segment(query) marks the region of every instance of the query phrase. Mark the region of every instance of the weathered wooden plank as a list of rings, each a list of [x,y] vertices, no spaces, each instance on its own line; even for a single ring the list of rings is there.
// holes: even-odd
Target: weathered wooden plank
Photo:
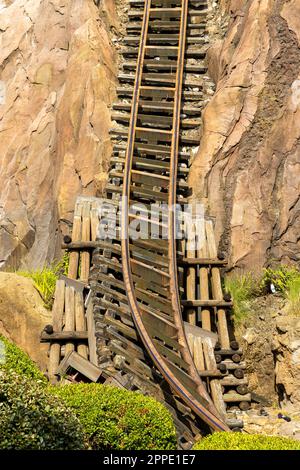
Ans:
[[[220,383],[224,386],[232,386],[247,385],[248,383],[248,379],[246,378],[239,379],[231,375],[229,375],[223,378],[222,379]]]
[[[81,224],[82,204],[80,203],[76,203],[75,207],[73,223],[72,236],[72,242],[76,242],[80,241],[81,237]],[[79,253],[77,252],[71,252],[69,258],[69,262],[68,277],[69,277],[73,279],[77,279],[78,270],[79,264]]]
[[[66,286],[72,287],[77,291],[82,293],[84,289],[88,287],[89,286],[85,283],[81,282],[81,281],[69,278],[67,276],[63,275],[61,275],[60,278],[61,279],[64,281]]]
[[[196,265],[205,266],[218,266],[223,267],[227,265],[229,263],[226,261],[215,259],[206,258],[194,257],[196,258],[189,257],[185,257],[183,258],[178,258],[178,264],[181,265],[193,265],[198,266]]]
[[[84,293],[75,291],[75,328],[76,332],[79,331],[87,331],[87,326],[86,322],[84,304],[83,294]],[[88,357],[88,348],[86,344],[84,343],[80,343],[78,344],[77,345],[77,352],[82,356],[87,359]]]
[[[189,322],[184,322],[184,328],[186,335],[191,334],[195,337],[204,338],[202,339],[209,338],[210,338],[214,347],[218,340],[218,336],[217,333],[212,332],[199,327],[200,326],[195,326],[188,323]]]
[[[42,332],[41,337],[41,342],[65,342],[69,340],[70,341],[80,341],[87,340],[88,338],[88,334],[86,330],[82,331],[69,331],[63,330],[65,331],[58,332],[54,332],[51,334],[49,334],[44,331]]]
[[[88,202],[84,202],[83,206],[82,217],[82,241],[90,241],[91,235],[91,227],[90,210],[91,204]],[[81,253],[81,262],[80,279],[87,282],[89,276],[90,264],[90,253],[88,250]]]
[[[58,280],[56,283],[56,287],[53,307],[52,310],[52,320],[53,328],[56,333],[61,332],[63,324],[63,316],[65,300],[65,282],[62,280]],[[49,362],[48,371],[49,379],[51,383],[57,383],[57,377],[56,375],[60,360],[61,354],[61,346],[59,342],[54,342],[50,345],[49,358]]]
[[[182,300],[181,302],[183,306],[188,307],[218,307],[231,308],[233,304],[232,302],[227,302],[223,300],[212,299],[202,300],[193,300],[187,299],[189,300]],[[226,346],[226,348],[224,345],[224,349],[230,348]],[[228,341],[228,345],[229,347],[229,343]],[[227,324],[226,327],[227,329]]]
[[[75,331],[75,289],[72,287],[67,286],[65,289],[65,330],[68,331]],[[66,355],[74,350],[74,345],[72,341],[66,343]]]
[[[91,300],[90,300],[87,306],[86,312],[86,316],[88,335],[89,357],[90,362],[95,365],[98,365],[98,361],[96,345],[95,326],[94,316],[93,311],[93,304]]]
[[[195,267],[188,267],[187,271],[186,284],[186,294],[188,299],[191,300],[196,300],[196,271]],[[188,308],[186,312],[187,318],[188,323],[195,325],[196,325],[196,316],[197,312],[195,308],[191,307],[192,308]],[[195,254],[195,250],[193,249],[189,249],[186,251],[187,257],[188,258],[194,258]],[[195,236],[193,241],[195,242]],[[191,241],[193,240],[189,240],[189,244]]]
[[[98,230],[99,224],[99,217],[100,203],[101,205],[100,200],[98,201],[93,201],[92,203],[90,216],[91,220],[91,240],[96,242]]]
[[[198,371],[204,371],[205,369],[204,355],[203,351],[202,340],[200,337],[195,337],[194,339],[193,352],[193,357],[195,365]]]
[[[231,391],[230,393],[227,393],[223,395],[223,398],[224,402],[228,403],[243,402],[251,402],[252,398],[251,397],[251,393],[243,395],[241,395],[235,392]]]
[[[220,382],[218,380],[212,379],[210,382],[211,393],[213,401],[217,409],[221,416],[225,419],[226,413],[226,409],[222,395],[222,390]],[[211,339],[207,338],[202,341],[203,348],[203,352],[207,369],[217,369],[214,354],[214,349]]]
[[[89,379],[93,382],[97,382],[102,374],[102,370],[97,367],[85,358],[80,355],[74,351],[70,351],[65,357],[61,363],[58,369],[58,374],[62,376],[65,375],[70,368],[75,369],[75,370]]]
[[[189,348],[190,351],[193,356],[194,342],[195,337],[191,334],[186,334],[187,341]],[[204,370],[204,367],[203,368]]]
[[[221,307],[225,307],[221,305],[217,311],[218,323],[218,327],[220,339],[221,347],[225,349],[230,349],[230,341],[228,331],[227,319],[225,310]],[[219,269],[214,266],[211,270],[211,280],[212,292],[213,298],[219,300],[223,299],[223,294],[220,273]],[[217,252],[212,221],[206,221],[205,224],[208,247],[209,256],[213,258],[217,258]]]

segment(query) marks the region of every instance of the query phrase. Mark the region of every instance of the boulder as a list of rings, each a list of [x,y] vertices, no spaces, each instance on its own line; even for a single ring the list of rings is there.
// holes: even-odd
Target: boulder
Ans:
[[[8,338],[28,354],[33,361],[44,371],[46,370],[48,345],[40,343],[40,336],[41,332],[47,323],[51,323],[51,311],[44,309],[43,300],[35,288],[31,279],[20,276],[16,274],[0,272],[0,334]]]

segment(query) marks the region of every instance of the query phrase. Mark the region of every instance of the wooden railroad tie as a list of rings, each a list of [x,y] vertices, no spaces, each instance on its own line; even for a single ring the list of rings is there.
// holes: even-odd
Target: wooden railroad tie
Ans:
[[[222,288],[223,268],[228,267],[224,254],[217,251],[212,218],[204,217],[201,238],[196,234],[194,247],[184,240],[175,241],[175,221],[169,207],[177,203],[182,207],[191,200],[188,182],[190,153],[199,146],[201,131],[201,114],[207,96],[203,85],[207,80],[204,60],[208,44],[205,33],[207,6],[206,0],[130,0],[127,29],[121,50],[124,58],[119,79],[122,84],[117,89],[118,101],[113,107],[114,128],[110,132],[114,147],[105,195],[98,203],[113,206],[117,216],[116,228],[111,226],[115,213],[107,216],[107,240],[97,237],[98,214],[96,201],[80,200],[76,203],[72,236],[67,235],[62,246],[70,253],[69,280],[62,278],[59,282],[53,312],[53,331],[44,331],[42,341],[50,341],[51,374],[64,376],[68,369],[77,371],[77,380],[84,375],[89,380],[105,382],[154,396],[165,404],[172,413],[179,435],[179,445],[187,449],[203,429],[203,420],[212,430],[242,429],[243,423],[230,412],[236,406],[245,410],[250,406],[251,398],[248,389],[242,352],[234,337],[231,321],[232,299]],[[156,237],[135,238],[127,228],[148,223],[148,209],[159,201],[168,208],[156,220]],[[144,208],[137,213],[134,208],[142,203]],[[75,309],[80,297],[83,307]],[[167,240],[163,235],[165,229],[168,234]]]

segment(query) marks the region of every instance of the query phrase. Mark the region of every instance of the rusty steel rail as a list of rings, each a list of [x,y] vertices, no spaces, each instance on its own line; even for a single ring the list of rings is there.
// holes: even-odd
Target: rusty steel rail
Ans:
[[[180,20],[180,27],[176,79],[174,90],[174,103],[170,166],[170,179],[168,199],[169,208],[168,223],[168,254],[171,306],[174,323],[178,331],[177,340],[182,349],[181,355],[186,364],[188,374],[194,383],[195,390],[186,388],[180,379],[180,375],[170,368],[166,360],[154,345],[152,336],[143,320],[143,315],[136,296],[131,263],[130,246],[128,228],[130,216],[129,211],[129,205],[131,201],[132,165],[140,94],[151,9],[151,0],[145,0],[143,20],[132,101],[131,115],[129,128],[122,196],[122,222],[121,226],[122,240],[122,262],[124,281],[131,312],[137,329],[147,350],[155,364],[169,384],[198,415],[210,426],[216,430],[227,430],[228,426],[220,418],[207,392],[204,387],[194,364],[187,342],[184,330],[178,289],[175,230],[175,215],[174,206],[176,202],[177,182],[177,174],[180,120],[183,73],[188,12],[188,0],[182,0]]]
[[[119,101],[113,105],[112,118],[115,122],[111,133],[113,148],[108,181],[101,204],[105,214],[103,224],[106,237],[90,242],[69,242],[69,251],[75,252],[81,249],[91,253],[92,263],[89,280],[91,288],[98,360],[103,382],[152,395],[166,405],[172,414],[178,433],[179,446],[184,449],[191,448],[196,436],[215,430],[241,429],[242,422],[234,413],[237,406],[243,410],[249,409],[249,396],[244,373],[245,365],[239,345],[235,340],[229,314],[232,306],[230,295],[223,292],[220,269],[226,266],[225,254],[217,251],[212,218],[206,217],[204,223],[204,247],[191,250],[184,241],[178,242],[175,237],[176,219],[174,204],[182,208],[189,200],[188,179],[190,152],[198,146],[201,136],[201,113],[206,101],[205,52],[208,45],[205,32],[207,0],[128,0],[131,8],[121,51],[123,58],[117,91]],[[155,224],[157,238],[136,238],[131,235],[132,222],[138,224],[146,223]],[[161,213],[151,205],[157,201],[165,205]]]

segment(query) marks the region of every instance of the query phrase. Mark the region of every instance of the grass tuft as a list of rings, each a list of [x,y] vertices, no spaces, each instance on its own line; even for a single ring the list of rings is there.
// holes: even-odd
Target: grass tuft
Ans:
[[[274,269],[270,268],[264,268],[260,286],[261,292],[269,293],[271,290],[271,285],[275,291],[280,294],[284,294],[293,281],[300,278],[300,272],[296,267],[292,266],[282,265]]]
[[[250,302],[258,293],[257,281],[252,273],[245,273],[247,274],[237,275],[236,274],[226,278],[224,282],[225,288],[226,291],[231,293],[234,304],[233,310],[234,320],[236,324],[240,323],[251,313]]]
[[[292,315],[300,315],[300,272],[297,278],[296,276],[295,278],[288,281],[287,284],[285,291],[285,297],[288,302],[287,310],[288,308],[288,313]]]
[[[41,296],[47,309],[52,309],[54,293],[55,292],[56,282],[61,274],[67,275],[68,271],[69,260],[69,256],[66,252],[62,259],[58,262],[52,263],[51,265],[43,267],[42,269],[34,271],[17,271],[17,274],[24,277],[32,279],[35,287]]]

